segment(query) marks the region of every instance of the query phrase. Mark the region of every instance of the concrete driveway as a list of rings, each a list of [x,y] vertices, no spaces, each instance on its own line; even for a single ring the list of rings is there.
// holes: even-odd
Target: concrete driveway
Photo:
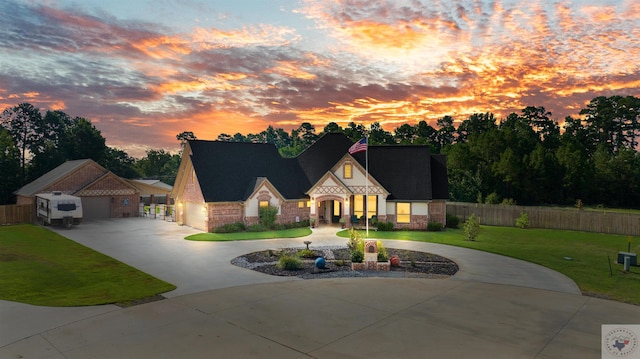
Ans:
[[[338,228],[326,226],[314,229],[313,236],[304,238],[223,242],[201,242],[184,240],[185,236],[203,232],[186,226],[179,226],[175,223],[139,218],[102,220],[85,223],[70,230],[53,227],[55,231],[66,237],[104,254],[108,255],[177,286],[176,290],[163,294],[168,298],[215,289],[244,285],[297,280],[296,278],[269,276],[231,265],[230,260],[240,255],[259,250],[289,247],[304,247],[304,240],[312,240],[311,246],[325,246],[346,245],[347,239],[335,236]],[[580,294],[580,290],[573,281],[559,273],[531,263],[489,253],[438,244],[394,240],[384,243],[391,247],[429,252],[447,257],[457,262],[462,270],[453,278],[460,280],[528,287],[576,294]]]
[[[387,246],[428,251],[456,260],[461,269],[450,279],[357,278],[310,280],[273,277],[233,266],[228,262],[236,256],[256,250],[303,245],[302,240],[312,240],[312,246],[345,244],[345,239],[336,237],[332,228],[321,228],[305,239],[227,242],[186,242],[182,237],[199,231],[171,223],[147,219],[133,218],[88,222],[71,230],[55,229],[63,235],[176,285],[176,290],[165,294],[169,299],[124,309],[112,305],[80,308],[47,308],[0,301],[0,358],[209,358],[214,357],[369,358],[414,357],[537,358],[601,358],[601,324],[640,324],[640,307],[582,296],[574,283],[563,275],[530,263],[467,249],[424,243],[392,241]]]

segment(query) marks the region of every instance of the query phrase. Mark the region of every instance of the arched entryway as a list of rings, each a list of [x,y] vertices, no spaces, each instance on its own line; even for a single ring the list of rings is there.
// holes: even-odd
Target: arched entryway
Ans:
[[[315,213],[316,221],[319,225],[328,224],[336,224],[340,223],[340,219],[343,218],[348,219],[348,214],[349,210],[348,203],[348,199],[333,195],[328,196],[320,196],[315,199]]]

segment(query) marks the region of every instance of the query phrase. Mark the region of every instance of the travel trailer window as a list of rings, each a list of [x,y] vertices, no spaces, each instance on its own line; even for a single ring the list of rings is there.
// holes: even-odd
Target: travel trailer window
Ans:
[[[60,203],[57,205],[57,209],[61,211],[72,211],[76,209],[76,204],[74,203]]]

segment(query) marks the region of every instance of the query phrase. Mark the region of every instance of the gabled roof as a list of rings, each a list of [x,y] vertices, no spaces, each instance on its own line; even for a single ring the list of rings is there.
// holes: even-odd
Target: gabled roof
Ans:
[[[172,187],[171,185],[165,183],[155,179],[132,179],[134,180],[130,180],[134,185],[135,187],[138,183],[140,184],[152,187],[164,190],[171,191]]]
[[[255,185],[257,178],[264,177],[268,178],[270,182],[286,199],[305,198],[304,192],[310,185],[296,160],[283,158],[273,144],[193,140],[189,142],[191,153],[191,159],[205,202],[222,202],[246,200],[249,194],[248,189]]]
[[[92,164],[101,169],[106,173],[108,171],[90,159],[82,159],[80,160],[67,161],[33,181],[23,186],[14,193],[19,196],[31,197],[40,192],[41,192],[57,182],[73,173],[84,166]]]
[[[306,193],[341,160],[345,157],[352,142],[342,133],[331,133],[324,135],[315,143],[297,157],[292,159],[282,157],[273,144],[193,140],[188,143],[189,155],[205,202],[233,202],[246,200],[265,179],[286,199],[298,199],[307,197]],[[442,155],[431,155],[427,146],[414,145],[406,146],[369,146],[369,173],[388,192],[390,200],[424,200],[448,198],[448,186],[446,170],[446,158]],[[361,167],[365,167],[365,151],[352,155]]]
[[[167,194],[171,192],[173,187],[172,186],[162,182],[159,180],[139,180],[141,179],[131,180],[125,180],[135,187],[139,191],[141,196],[156,195],[163,195]]]
[[[132,195],[140,192],[133,184],[120,177],[109,171],[104,174],[75,192],[74,195],[79,196],[103,196],[126,195]]]
[[[351,195],[354,193],[336,176],[335,176],[333,172],[329,171],[327,171],[324,176],[319,179],[306,193],[310,193],[314,191],[317,187],[325,185],[325,184],[328,180],[332,181],[346,193]]]
[[[321,137],[312,145],[299,155],[297,159],[308,180],[311,184],[315,183],[328,171],[346,154],[353,143],[342,133],[327,133]]]
[[[447,188],[446,167],[437,166],[435,176],[432,172],[432,158],[428,146],[414,145],[391,145],[387,146],[368,146],[369,166],[369,173],[383,185],[390,193],[388,200],[417,200],[444,199],[448,198],[448,193],[442,198],[442,190]],[[364,167],[365,163],[365,152],[358,152],[352,156]],[[433,179],[437,179],[438,183],[434,183]],[[434,194],[434,186],[437,190]],[[444,169],[444,175],[441,174]]]
[[[275,196],[281,199],[286,199],[282,195],[268,179],[269,178],[262,177],[256,178],[252,185],[248,189],[248,195],[244,198],[248,199],[258,194],[258,190],[262,188],[266,187],[275,194]]]

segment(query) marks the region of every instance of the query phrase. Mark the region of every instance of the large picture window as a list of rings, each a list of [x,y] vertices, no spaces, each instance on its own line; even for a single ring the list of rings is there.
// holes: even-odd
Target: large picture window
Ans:
[[[360,218],[365,215],[365,209],[366,207],[367,218],[372,218],[372,216],[377,215],[377,195],[370,195],[365,206],[364,199],[364,195],[354,195],[354,199],[353,203],[354,207],[353,210],[353,214]]]
[[[397,223],[410,223],[411,219],[411,204],[409,203],[400,202],[396,204],[396,219]]]

